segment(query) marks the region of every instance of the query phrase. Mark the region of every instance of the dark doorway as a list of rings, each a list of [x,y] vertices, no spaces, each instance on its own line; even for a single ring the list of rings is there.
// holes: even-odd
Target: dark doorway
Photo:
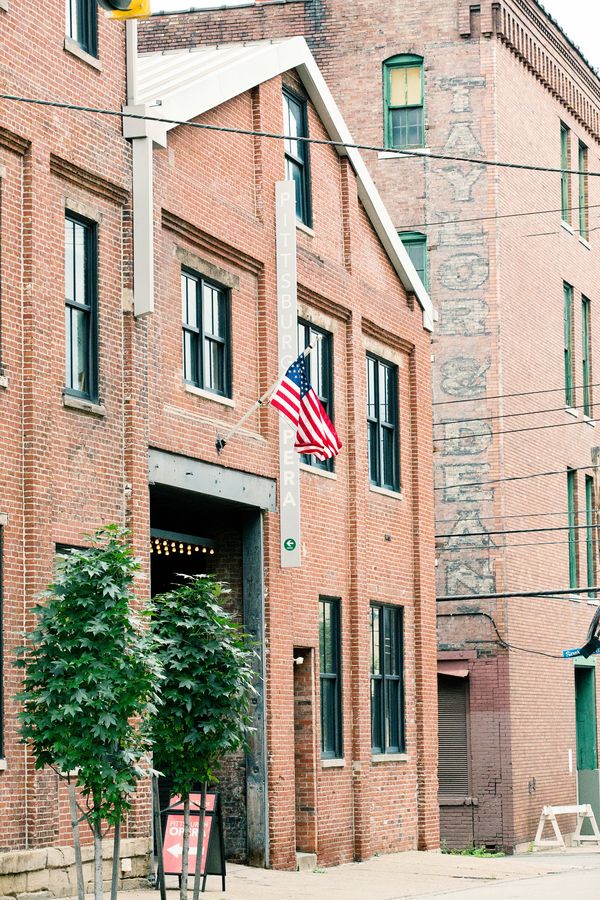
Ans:
[[[151,494],[151,592],[154,597],[182,583],[186,576],[197,574],[210,574],[227,585],[228,592],[221,596],[221,603],[241,625],[244,621],[243,535],[247,513],[237,505],[165,486],[152,486]],[[221,796],[226,852],[229,859],[247,860],[246,755],[241,751],[225,759],[218,775],[218,783],[215,788]],[[161,809],[167,808],[172,792],[170,774],[166,772],[159,782]]]

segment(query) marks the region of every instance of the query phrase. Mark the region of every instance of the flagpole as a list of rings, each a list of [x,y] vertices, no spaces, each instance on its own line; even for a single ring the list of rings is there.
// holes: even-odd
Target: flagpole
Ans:
[[[277,379],[268,389],[252,406],[236,424],[228,431],[224,437],[217,436],[215,444],[217,453],[219,455],[230,440],[253,414],[258,409],[264,405],[278,386],[284,376],[280,375]],[[316,347],[324,337],[320,334],[316,334],[314,340],[304,349],[300,355],[307,357]]]

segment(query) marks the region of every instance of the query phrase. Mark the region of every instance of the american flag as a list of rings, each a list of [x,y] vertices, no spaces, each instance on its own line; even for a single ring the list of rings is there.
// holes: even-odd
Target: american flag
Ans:
[[[295,448],[299,453],[315,455],[318,459],[323,460],[337,456],[342,445],[334,426],[310,383],[305,355],[302,353],[288,369],[270,399],[270,403],[284,415],[296,430]]]

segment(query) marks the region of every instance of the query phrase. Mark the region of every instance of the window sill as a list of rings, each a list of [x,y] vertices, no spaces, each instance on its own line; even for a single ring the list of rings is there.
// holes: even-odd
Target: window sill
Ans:
[[[106,409],[104,405],[95,403],[91,401],[64,393],[62,398],[64,407],[100,417],[106,417]]]
[[[8,388],[9,384],[9,380],[7,375],[0,375],[0,388]]]
[[[413,148],[406,148],[402,150],[394,150],[378,151],[378,159],[385,159],[404,158],[408,155],[414,155],[429,156],[432,152],[430,148],[420,147],[422,148],[417,147]]]
[[[596,426],[596,421],[590,417],[585,415],[583,417],[583,421],[590,426],[595,428]]]
[[[330,472],[315,466],[308,465],[304,463],[300,463],[299,466],[300,470],[307,472],[332,480],[337,480],[337,474],[334,472]]]
[[[296,228],[301,231],[312,237],[316,236],[315,235],[315,231],[304,223],[296,219]]]
[[[573,235],[574,233],[574,228],[567,222],[563,220],[561,220],[561,227],[569,233]]]
[[[184,383],[184,388],[186,392],[199,397],[204,398],[228,407],[233,408],[235,407],[235,402],[231,399],[211,392],[193,385],[187,384]]]
[[[341,768],[345,767],[346,763],[345,758],[321,758],[321,768]]]
[[[388,753],[386,754],[376,754],[371,756],[371,760],[372,764],[376,764],[390,762],[403,762],[408,761],[408,753]]]
[[[572,593],[572,594],[567,595],[567,599],[572,602],[579,603],[581,603],[583,598],[580,594],[576,593]]]
[[[581,244],[587,249],[591,251],[592,250],[591,243],[585,238],[580,235],[579,238],[579,243]]]
[[[403,495],[401,491],[396,491],[386,488],[371,484],[370,483],[369,488],[371,492],[392,498],[396,500],[403,500]]]
[[[453,807],[462,806],[478,806],[478,798],[469,796],[438,796],[438,802],[439,806]]]
[[[102,71],[102,65],[98,59],[86,51],[73,39],[67,36],[64,38],[64,50],[90,66],[100,72]]]
[[[8,768],[7,764],[7,760],[4,758],[0,758],[0,771],[4,771]],[[2,1],[3,0],[0,0],[0,5]],[[0,6],[0,8],[5,8],[3,7]]]
[[[9,7],[8,0],[0,0],[0,10],[8,11]]]
[[[570,407],[566,406],[565,408],[565,412],[570,415],[576,418],[580,417],[579,416],[579,412],[577,409]]]

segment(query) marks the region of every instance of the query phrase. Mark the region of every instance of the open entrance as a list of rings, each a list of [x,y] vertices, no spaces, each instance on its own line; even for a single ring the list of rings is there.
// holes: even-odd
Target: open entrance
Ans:
[[[239,624],[244,624],[242,545],[243,546],[243,515],[229,504],[168,487],[156,486],[151,489],[151,592],[153,597],[183,582],[187,575],[210,574],[227,584],[229,593],[222,596],[221,602]],[[229,858],[246,861],[247,855],[246,763],[244,752],[240,751],[225,760],[218,774],[218,791],[221,797],[226,853]],[[167,771],[159,781],[161,808],[166,809],[171,793],[171,780]]]
[[[273,480],[218,466],[152,448],[149,455],[150,471],[151,589],[153,597],[181,581],[184,575],[208,573],[229,584],[230,592],[222,601],[242,625],[256,647],[255,664],[255,693],[251,699],[252,730],[247,751],[227,758],[221,767],[217,789],[221,796],[226,856],[260,866],[268,865],[268,833],[266,779],[266,736],[264,712],[264,630],[263,511],[276,509],[276,486]],[[170,786],[167,772],[162,780],[160,804],[163,809],[168,805]]]
[[[600,773],[598,769],[595,675],[595,674],[595,665],[587,663],[574,666],[575,686],[577,776],[578,804],[591,804],[596,820],[600,822]],[[589,821],[585,820],[581,834],[591,834],[592,830]]]

